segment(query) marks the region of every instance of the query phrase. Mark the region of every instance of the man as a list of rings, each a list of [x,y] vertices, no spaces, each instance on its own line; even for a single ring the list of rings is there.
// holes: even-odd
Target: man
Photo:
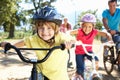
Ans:
[[[116,31],[119,31],[120,21],[120,9],[116,8],[117,6],[117,0],[109,0],[108,3],[109,9],[104,10],[102,14],[103,20],[102,18],[103,24],[104,26],[107,31],[112,34],[112,35],[116,33]]]
[[[119,31],[120,21],[120,9],[118,8],[117,7],[117,0],[108,0],[108,5],[109,9],[104,10],[102,14],[102,18],[103,16],[102,21],[104,26],[108,33],[109,32],[111,34],[114,42],[118,42],[118,41],[120,37],[119,35],[114,35]],[[116,46],[116,51],[117,49],[116,53],[120,47],[118,46]],[[120,64],[120,57],[118,63]],[[120,66],[118,66],[119,71],[120,70]]]

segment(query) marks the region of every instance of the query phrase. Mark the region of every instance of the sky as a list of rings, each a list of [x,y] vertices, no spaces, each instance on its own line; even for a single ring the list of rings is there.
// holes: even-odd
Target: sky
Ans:
[[[76,23],[75,18],[76,20],[79,13],[80,15],[80,12],[90,10],[94,11],[94,10],[98,9],[97,16],[98,14],[98,18],[99,16],[101,20],[102,12],[103,10],[108,8],[108,4],[107,1],[109,0],[58,0],[54,3],[52,4],[55,6],[59,13],[63,14],[64,16],[68,18],[69,22],[73,25]]]
[[[56,8],[58,12],[62,14],[67,18],[68,18],[68,22],[72,25],[72,29],[75,25],[76,23],[77,25],[78,16],[82,11],[84,12],[88,10],[92,10],[93,11],[97,9],[98,9],[97,13],[97,17],[101,20],[102,20],[102,14],[103,10],[108,9],[108,0],[55,0],[57,1],[51,4]],[[33,4],[27,3],[21,3],[20,6],[24,9],[26,10],[27,8],[27,10],[32,9],[34,8]],[[43,0],[46,1],[51,1],[49,0]],[[120,5],[120,2],[117,3]],[[29,19],[29,16],[25,16],[28,17]],[[35,0],[37,1],[39,0]]]
[[[93,11],[97,9],[98,9],[97,14],[99,18],[100,16],[100,20],[102,16],[102,12],[103,10],[108,8],[108,4],[107,1],[109,0],[58,0],[55,2],[51,4],[54,5],[58,12],[62,14],[66,17],[67,17],[69,21],[72,25],[73,26],[74,26],[76,22],[78,17],[77,18],[78,14],[79,14],[83,11],[92,10]],[[26,6],[26,4],[22,4],[23,7],[27,8],[31,8],[29,4],[29,6]],[[48,0],[44,0],[46,1]]]
[[[108,2],[107,4],[108,0],[57,0],[56,2],[52,3],[53,7],[54,5],[55,7],[59,13],[63,14],[67,19],[68,17],[69,23],[71,23],[72,26],[74,26],[77,20],[78,16],[78,14],[79,14],[83,11],[92,10],[93,11],[97,9],[98,9],[97,13],[97,17],[98,15],[99,19],[102,19],[102,13],[104,9],[108,9]],[[21,6],[23,6],[25,8],[29,9],[34,8],[32,3],[30,6],[30,4],[26,5],[27,4],[21,4]],[[43,0],[46,1],[51,1],[49,0]]]
[[[58,10],[59,11],[62,13],[67,14],[74,11],[74,10],[79,11],[92,9],[91,10],[99,9],[99,11],[103,11],[102,10],[108,7],[107,2],[109,0],[57,0],[57,2],[55,2],[54,6],[55,4],[55,6]]]

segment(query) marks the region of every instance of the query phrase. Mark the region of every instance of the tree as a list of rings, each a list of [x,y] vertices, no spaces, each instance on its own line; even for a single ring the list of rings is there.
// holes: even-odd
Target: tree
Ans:
[[[35,9],[27,10],[20,9],[22,8],[19,6],[19,2],[20,4],[23,0],[6,0],[0,0],[0,5],[1,3],[0,8],[0,25],[4,27],[4,31],[7,32],[9,32],[8,38],[13,38],[14,36],[15,27],[17,26],[21,26],[20,25],[21,22],[25,24],[30,23],[31,23],[32,19],[32,18],[29,20],[26,19],[26,15],[33,15],[34,10],[35,10],[41,7],[46,5],[51,6],[51,3],[57,0],[52,0],[43,2],[43,0],[38,0],[40,1],[36,0],[25,0],[23,1],[27,2],[25,3],[30,2],[34,4]]]
[[[34,8],[33,10],[37,11],[39,8],[46,6],[50,6],[54,7],[50,4],[56,1],[58,0],[25,0],[26,3],[28,3],[28,2],[33,4]]]
[[[0,25],[1,25],[4,27],[4,31],[7,32],[9,32],[9,34],[8,38],[13,38],[14,36],[14,32],[15,26],[18,20],[17,21],[18,17],[17,12],[19,5],[18,7],[18,2],[19,4],[20,0],[15,1],[17,0],[0,0],[0,5],[1,3],[0,8],[0,16],[1,14],[0,19]]]

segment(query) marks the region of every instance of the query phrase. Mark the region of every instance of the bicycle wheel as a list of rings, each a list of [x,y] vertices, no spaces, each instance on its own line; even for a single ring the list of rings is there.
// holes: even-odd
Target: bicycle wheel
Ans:
[[[113,72],[114,63],[114,59],[115,61],[114,56],[114,47],[108,47],[106,48],[105,48],[103,56],[103,60],[104,66],[105,69],[108,74],[111,74],[112,70]]]
[[[102,79],[98,77],[95,77],[91,80],[102,80]]]
[[[119,72],[120,70],[120,50],[117,54],[118,58],[116,60],[118,61],[117,65],[118,67]]]

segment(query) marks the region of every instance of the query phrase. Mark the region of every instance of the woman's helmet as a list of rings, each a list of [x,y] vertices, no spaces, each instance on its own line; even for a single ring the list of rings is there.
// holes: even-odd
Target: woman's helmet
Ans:
[[[41,20],[50,21],[56,23],[58,25],[60,25],[62,22],[62,20],[60,20],[60,14],[58,14],[56,10],[54,8],[50,7],[45,7],[39,10],[39,11],[34,14],[33,19],[36,20]]]
[[[96,23],[96,17],[92,14],[88,13],[82,16],[84,17],[81,18],[81,22],[87,22]]]

